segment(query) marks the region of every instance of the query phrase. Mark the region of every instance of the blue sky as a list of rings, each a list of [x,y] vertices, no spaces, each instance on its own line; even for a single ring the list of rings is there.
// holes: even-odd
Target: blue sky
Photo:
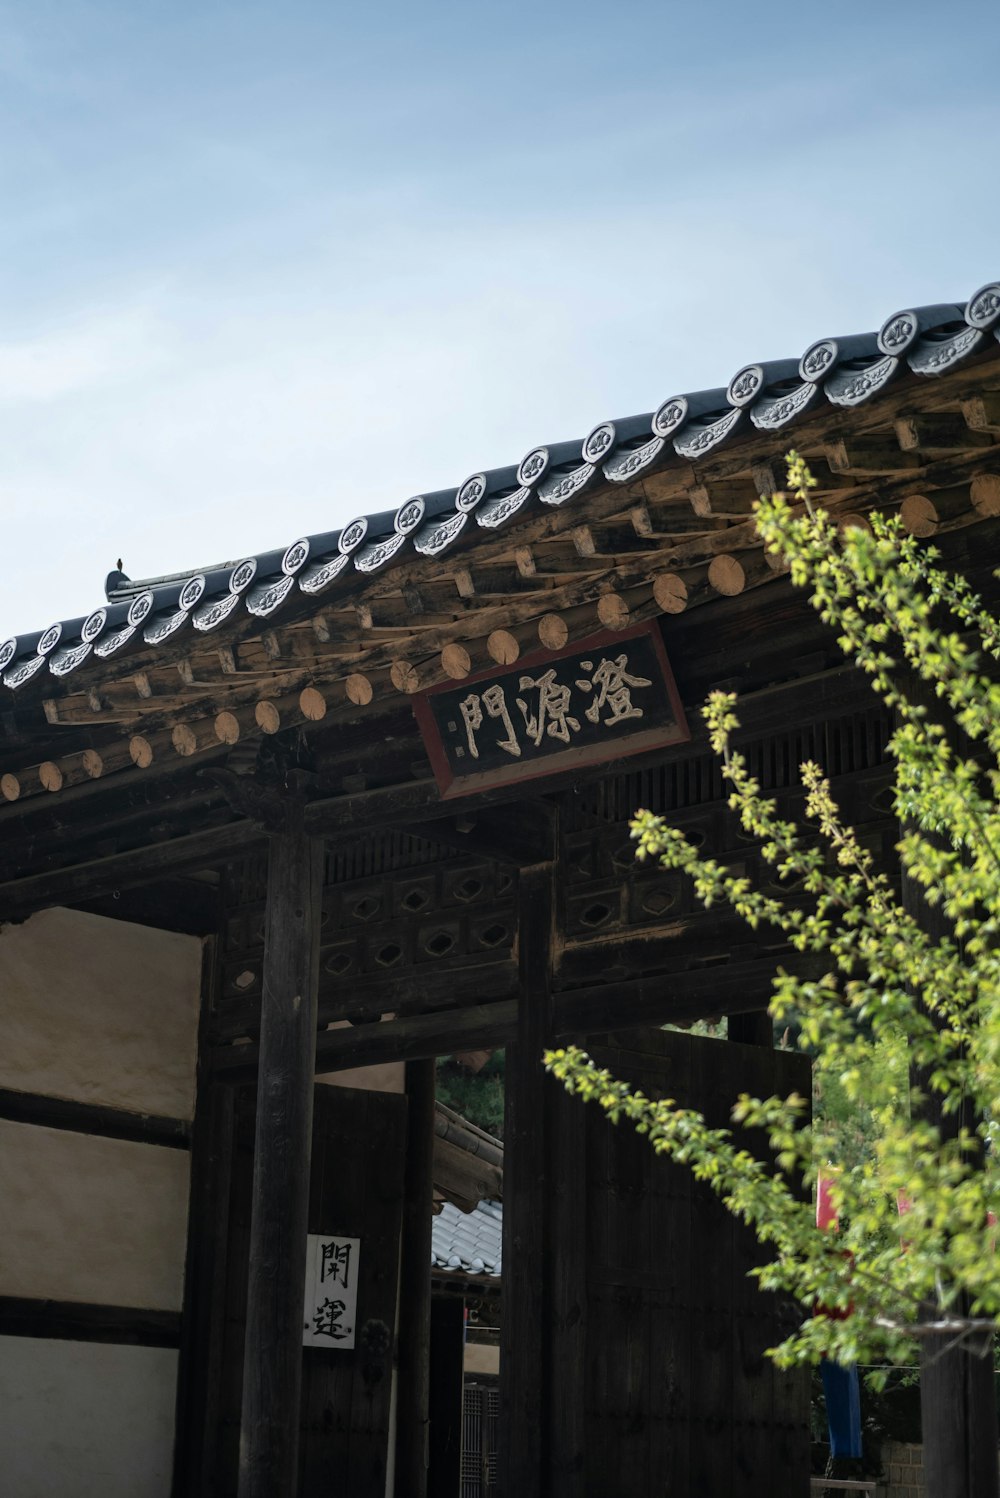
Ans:
[[[596,421],[650,408],[680,390],[724,383],[741,363],[800,352],[813,338],[871,328],[901,306],[961,298],[1000,273],[1000,102],[995,69],[1000,22],[996,1],[816,3],[483,3],[359,4],[225,0],[0,0],[0,544],[3,548],[0,637],[95,608],[116,556],[135,577],[237,558],[518,458],[534,443],[584,434]]]

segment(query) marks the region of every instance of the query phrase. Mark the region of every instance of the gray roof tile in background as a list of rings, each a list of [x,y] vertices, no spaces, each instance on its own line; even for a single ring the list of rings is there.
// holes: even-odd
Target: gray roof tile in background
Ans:
[[[432,1222],[432,1269],[436,1271],[499,1277],[501,1272],[502,1205],[498,1202],[482,1200],[471,1213],[464,1213],[447,1200]]]

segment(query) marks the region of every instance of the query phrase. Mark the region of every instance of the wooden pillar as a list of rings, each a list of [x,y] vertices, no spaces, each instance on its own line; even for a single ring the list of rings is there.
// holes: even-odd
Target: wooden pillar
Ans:
[[[429,1460],[428,1443],[431,1313],[431,1250],[435,1082],[436,1066],[434,1059],[407,1062],[405,1072],[408,1111],[399,1304],[396,1464],[396,1489],[410,1498],[426,1498]]]
[[[318,944],[323,873],[323,843],[307,836],[293,809],[286,829],[270,836],[261,1023],[239,1473],[239,1498],[291,1498],[296,1493],[302,1356],[303,1314],[317,1014]]]
[[[979,1350],[964,1344],[955,1347],[953,1335],[920,1338],[920,1397],[926,1491],[936,1498],[1000,1498],[997,1456],[998,1424],[992,1338]],[[979,1121],[966,1102],[948,1115],[943,1111],[941,1095],[931,1090],[926,1073],[911,1069],[911,1084],[921,1092],[921,1114],[938,1128],[942,1138],[956,1137],[962,1127],[974,1132]],[[928,904],[923,888],[901,867],[901,903],[934,941],[955,933],[940,904]],[[923,703],[934,716],[938,701],[923,682],[911,675],[906,682],[909,700]],[[967,1303],[954,1306],[957,1316],[970,1311]]]
[[[544,1449],[544,1363],[547,1308],[545,1291],[547,1191],[546,1089],[549,1084],[541,1058],[550,1036],[554,921],[554,863],[544,863],[520,869],[518,896],[518,953],[520,984],[516,1041],[507,1046],[505,1068],[503,1270],[500,1357],[500,1407],[503,1433],[501,1491],[515,1498],[542,1498]]]
[[[997,1457],[998,1424],[992,1337],[977,1349],[965,1343],[955,1346],[954,1333],[920,1339],[920,1397],[926,1491],[936,1498],[1000,1498]],[[920,1113],[940,1130],[941,1138],[956,1137],[962,1127],[974,1132],[978,1121],[965,1102],[953,1113],[944,1114],[941,1096],[931,1090],[927,1075],[914,1068],[910,1079],[921,1095]],[[929,906],[922,888],[908,877],[905,869],[901,870],[901,902],[933,939],[953,933],[939,905]],[[956,1315],[968,1314],[970,1307],[964,1300],[953,1307]]]
[[[963,1347],[953,1347],[953,1333],[921,1339],[920,1395],[926,1492],[936,1498],[998,1498],[997,1418],[992,1338],[980,1338],[981,1353]]]
[[[551,1342],[544,1372],[552,1390],[547,1412],[545,1491],[549,1498],[584,1498],[588,1490],[586,1370],[588,1306],[587,1281],[587,1149],[588,1133],[596,1128],[611,1132],[604,1117],[597,1117],[550,1078],[546,1103],[549,1131],[548,1156],[552,1164],[552,1178],[548,1184],[548,1231],[547,1244],[549,1279],[548,1329]]]

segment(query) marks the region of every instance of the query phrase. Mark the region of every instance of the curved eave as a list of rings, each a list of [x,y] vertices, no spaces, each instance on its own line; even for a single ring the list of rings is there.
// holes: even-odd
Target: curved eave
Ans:
[[[547,543],[627,506],[647,482],[690,490],[710,468],[732,474],[777,461],[792,444],[817,452],[847,431],[862,434],[892,419],[888,409],[919,408],[924,392],[1000,357],[1000,283],[976,292],[962,312],[952,304],[893,315],[880,332],[813,343],[801,359],[744,366],[725,388],[670,398],[652,415],[603,423],[582,440],[533,449],[519,464],[475,474],[454,489],[411,498],[398,507],[228,566],[157,585],[132,584],[89,616],[0,644],[0,703],[25,708],[98,689],[103,677],[144,674],[211,648],[224,656],[242,642],[258,640],[264,657],[279,631],[325,611],[367,610],[373,601],[440,576],[442,561],[457,569],[511,555],[525,541],[541,538]],[[279,652],[260,664],[260,676],[280,677],[295,662],[283,662]],[[463,595],[459,602],[472,631],[477,604]],[[735,531],[729,531],[734,547],[751,543]],[[678,521],[681,553],[685,527]]]

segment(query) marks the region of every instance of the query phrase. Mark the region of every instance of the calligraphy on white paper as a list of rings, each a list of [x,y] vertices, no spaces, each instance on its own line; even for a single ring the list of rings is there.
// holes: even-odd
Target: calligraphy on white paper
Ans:
[[[355,1346],[360,1239],[309,1234],[307,1238],[305,1298],[303,1328],[303,1346],[351,1349]]]

